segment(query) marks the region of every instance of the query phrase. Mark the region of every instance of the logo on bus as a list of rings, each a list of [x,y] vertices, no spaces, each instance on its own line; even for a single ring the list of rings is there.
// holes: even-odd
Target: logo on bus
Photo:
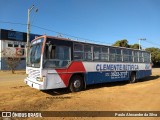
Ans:
[[[96,67],[97,72],[98,71],[103,71],[110,70],[113,71],[111,70],[118,71],[131,70],[138,70],[139,68],[140,67],[136,64],[97,64]]]

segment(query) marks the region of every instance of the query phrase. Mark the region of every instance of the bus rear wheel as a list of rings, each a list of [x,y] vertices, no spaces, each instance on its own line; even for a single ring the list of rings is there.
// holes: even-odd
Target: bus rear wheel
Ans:
[[[131,72],[130,78],[129,82],[131,83],[135,83],[136,81],[136,73],[135,72]]]
[[[72,77],[71,80],[69,87],[70,91],[73,92],[78,92],[82,90],[83,88],[83,79],[80,75],[76,75]]]

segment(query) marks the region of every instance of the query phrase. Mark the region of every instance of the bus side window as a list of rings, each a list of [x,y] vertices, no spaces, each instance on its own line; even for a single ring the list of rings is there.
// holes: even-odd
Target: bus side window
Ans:
[[[55,59],[55,51],[56,47],[55,46],[51,46],[51,48],[49,49],[51,49],[49,53],[50,55],[50,59]]]
[[[111,62],[115,62],[116,60],[116,52],[115,48],[110,48],[109,51],[110,52],[109,55],[109,61]]]
[[[45,53],[44,51],[45,54],[44,55],[45,59],[54,59],[55,57],[55,46],[51,45],[48,46],[47,44],[45,47]]]
[[[141,51],[139,51],[139,62],[143,62],[143,55]]]
[[[101,59],[103,61],[109,61],[108,48],[109,47],[104,47],[102,48]]]
[[[48,45],[50,46],[46,46],[45,50],[46,48],[45,55],[46,59],[54,59],[55,57],[55,49],[56,47],[52,45]]]
[[[86,60],[92,60],[92,50],[90,45],[84,45],[84,60],[88,61]]]
[[[146,52],[143,52],[144,62],[150,62],[150,54]]]
[[[83,60],[83,56],[84,50],[83,49],[83,45],[81,44],[76,43],[75,45],[74,43],[74,60]]]
[[[147,62],[148,57],[147,59],[147,53],[145,52],[143,52],[144,62]]]
[[[138,62],[138,51],[133,51],[134,58],[134,62]]]
[[[147,54],[147,62],[151,62],[151,56],[150,55],[152,54],[148,53]]]
[[[50,58],[49,57],[48,53],[49,55],[48,50],[48,45],[46,45],[45,48],[44,54],[44,58],[46,59]]]
[[[121,49],[118,49],[117,47],[116,52],[116,61],[121,62],[122,60]]]
[[[94,46],[93,50],[94,52],[94,58],[92,59],[96,60],[100,60],[101,57],[100,56],[101,51],[100,47]]]
[[[124,62],[128,62],[129,60],[129,51],[126,49],[124,49],[123,52],[123,60]]]
[[[133,62],[133,51],[131,50],[129,50],[129,62]]]

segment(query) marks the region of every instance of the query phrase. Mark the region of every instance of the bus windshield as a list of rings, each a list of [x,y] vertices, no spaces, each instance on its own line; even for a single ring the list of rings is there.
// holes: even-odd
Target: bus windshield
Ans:
[[[42,46],[42,42],[37,44],[31,45],[31,46],[28,58],[28,62],[27,66],[32,67],[34,67],[39,68],[40,66],[41,52]]]

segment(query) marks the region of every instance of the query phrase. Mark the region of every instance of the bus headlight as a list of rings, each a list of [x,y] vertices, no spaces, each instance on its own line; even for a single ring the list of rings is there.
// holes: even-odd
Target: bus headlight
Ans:
[[[43,82],[45,78],[46,77],[37,77],[36,80],[40,82]]]

